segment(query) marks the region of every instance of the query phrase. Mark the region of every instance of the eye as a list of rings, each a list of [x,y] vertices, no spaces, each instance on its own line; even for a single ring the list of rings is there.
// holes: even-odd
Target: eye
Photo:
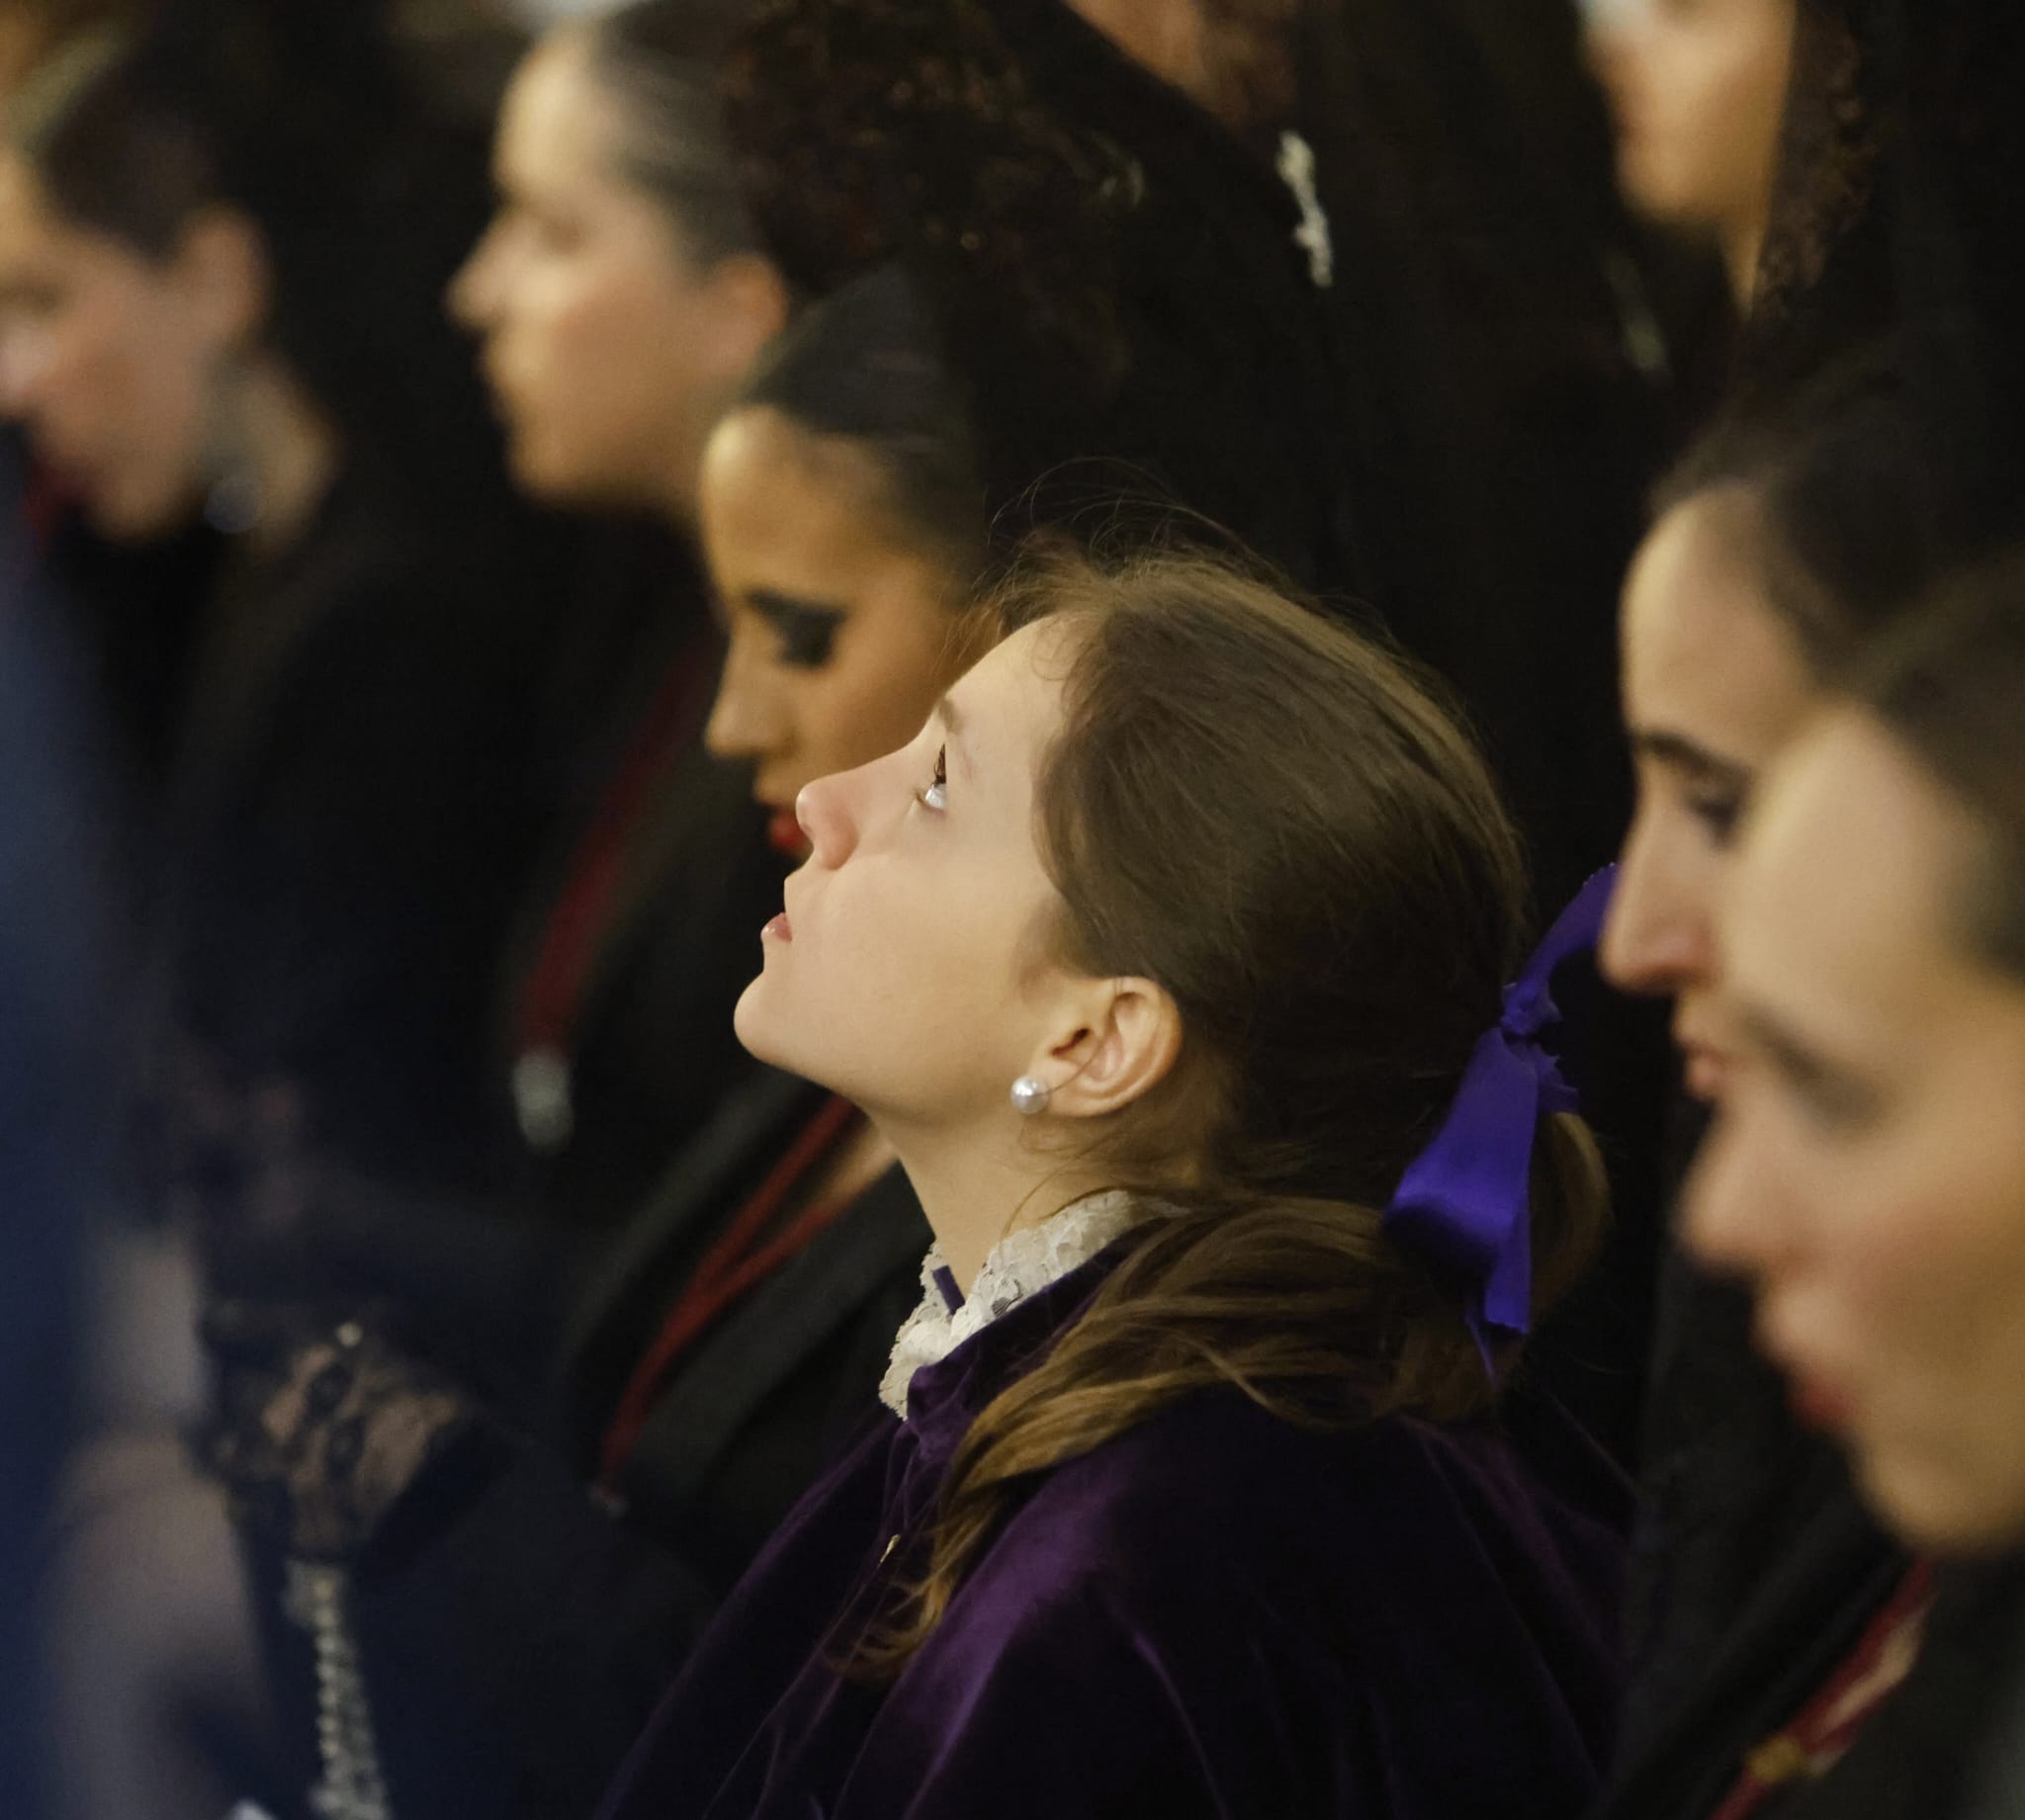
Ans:
[[[1689,811],[1702,824],[1713,844],[1719,848],[1727,848],[1733,840],[1746,806],[1745,797],[1736,791],[1690,796],[1688,804]]]
[[[934,762],[933,775],[929,784],[916,792],[917,800],[925,808],[934,813],[942,813],[946,808],[946,746],[938,748]]]
[[[770,628],[776,641],[774,660],[789,669],[820,670],[832,662],[845,612],[839,607],[818,603],[769,589],[751,589],[744,594],[744,604]]]
[[[836,616],[817,613],[803,613],[775,622],[779,640],[779,660],[791,668],[819,669],[826,666],[834,654],[838,621]]]

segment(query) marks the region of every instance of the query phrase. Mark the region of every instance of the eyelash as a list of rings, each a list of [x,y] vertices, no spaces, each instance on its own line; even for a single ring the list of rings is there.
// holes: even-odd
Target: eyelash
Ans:
[[[933,813],[940,813],[946,810],[946,746],[938,748],[935,758],[933,776],[929,784],[916,792],[916,797],[923,807]]]
[[[1726,847],[1734,837],[1745,808],[1744,798],[1735,794],[1717,797],[1694,799],[1689,804],[1691,811],[1702,823],[1717,846]]]
[[[828,664],[834,653],[837,623],[833,619],[807,616],[776,622],[776,630],[779,640],[779,660],[790,667],[820,670]]]

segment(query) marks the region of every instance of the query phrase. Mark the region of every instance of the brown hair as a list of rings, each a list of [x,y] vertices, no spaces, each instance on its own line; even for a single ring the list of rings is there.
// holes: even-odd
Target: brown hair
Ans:
[[[487,125],[470,116],[394,25],[392,0],[356,0],[345,6],[277,6],[258,0],[179,0],[175,6],[133,7],[141,29],[96,28],[57,50],[5,109],[0,137],[37,179],[48,208],[69,224],[113,239],[150,263],[170,260],[193,221],[213,207],[236,210],[258,234],[270,282],[261,337],[336,425],[350,455],[416,481],[430,501],[493,511],[497,436],[476,371],[441,305],[442,293],[485,217]]]
[[[558,32],[583,45],[587,71],[609,105],[620,175],[660,207],[689,257],[703,265],[764,249],[745,193],[745,176],[729,132],[720,70],[742,11],[728,0],[636,0],[615,10],[568,22]]]
[[[1856,685],[1858,695],[1978,822],[1986,834],[1963,890],[1948,892],[1949,902],[1962,910],[1972,950],[2011,978],[2025,982],[2025,556],[2016,555],[1959,576],[1873,651]]]
[[[1832,678],[1864,639],[1913,605],[1931,584],[1939,562],[1941,500],[1938,457],[1906,395],[1897,349],[1885,342],[1847,356],[1776,405],[1749,399],[1704,434],[1654,493],[1655,517],[1693,501],[1727,496],[1740,508],[1731,534],[1767,603],[1792,633],[1817,676]]]
[[[929,1539],[926,1566],[855,1657],[865,1672],[896,1672],[931,1631],[1023,1479],[1091,1451],[1198,1389],[1229,1384],[1288,1421],[1352,1423],[1397,1413],[1451,1421],[1482,1414],[1497,1394],[1465,1320],[1465,1288],[1389,1242],[1380,1216],[1407,1166],[1436,1130],[1521,958],[1525,872],[1517,836],[1476,748],[1408,663],[1223,563],[1193,555],[1142,554],[1117,563],[1032,558],[1002,590],[1005,627],[1049,620],[1065,655],[1064,726],[1037,778],[1037,840],[1062,902],[1054,941],[1065,961],[1092,974],[1151,977],[1183,1013],[1184,1053],[1165,1083],[1103,1133],[1101,1155],[1114,1184],[1159,1207],[1122,1242],[1127,1254],[1045,1361],[982,1410],[956,1452]],[[1600,1166],[1580,1120],[1554,1117],[1536,1155],[1533,1209],[1538,1302],[1558,1296],[1588,1259],[1607,1217]]]

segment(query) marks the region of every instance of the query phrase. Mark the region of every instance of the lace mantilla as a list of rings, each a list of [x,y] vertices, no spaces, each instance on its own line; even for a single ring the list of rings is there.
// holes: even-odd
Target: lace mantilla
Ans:
[[[1012,1232],[992,1251],[967,1298],[952,1309],[944,1284],[951,1281],[939,1248],[930,1249],[923,1267],[924,1300],[900,1330],[880,1390],[881,1400],[897,1415],[906,1418],[908,1390],[917,1371],[941,1360],[970,1338],[1020,1303],[1093,1258],[1136,1221],[1136,1211],[1128,1194],[1111,1190],[1076,1201],[1040,1225]]]

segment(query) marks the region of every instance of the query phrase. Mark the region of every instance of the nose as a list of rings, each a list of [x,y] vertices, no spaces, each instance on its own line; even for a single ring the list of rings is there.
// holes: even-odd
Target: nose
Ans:
[[[1648,8],[1649,0],[1578,0],[1585,43],[1592,58],[1604,59],[1622,49],[1625,40],[1642,20]]]
[[[482,332],[490,326],[495,310],[493,269],[499,226],[496,222],[488,226],[450,281],[445,293],[445,308],[452,320],[467,331]]]
[[[34,411],[42,374],[46,366],[40,332],[27,322],[0,322],[0,414],[10,419],[24,419]]]
[[[798,794],[795,805],[796,820],[809,843],[814,864],[833,870],[844,863],[858,843],[859,824],[853,798],[853,786],[862,773],[856,772],[831,775],[806,785]]]
[[[1599,963],[1606,977],[1623,991],[1647,996],[1666,996],[1715,983],[1718,972],[1715,927],[1714,879],[1680,848],[1675,829],[1643,810],[1634,823],[1621,859],[1618,882],[1599,950]]]
[[[1583,50],[1591,72],[1613,102],[1620,99],[1633,71],[1634,35],[1644,24],[1644,0],[1583,0]]]
[[[767,662],[746,641],[735,637],[726,654],[719,689],[704,733],[707,750],[724,761],[759,760],[779,756],[788,739],[780,706],[766,681]]]

